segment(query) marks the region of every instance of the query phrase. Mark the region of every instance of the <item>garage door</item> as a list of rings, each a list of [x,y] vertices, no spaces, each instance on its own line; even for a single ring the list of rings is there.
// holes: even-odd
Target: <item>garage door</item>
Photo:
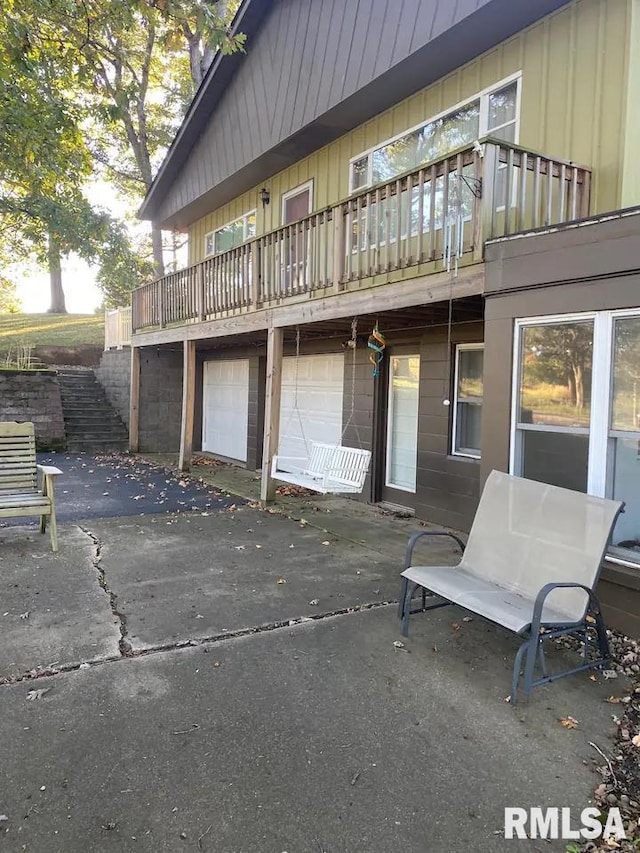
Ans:
[[[249,361],[245,359],[208,361],[204,363],[203,378],[203,436],[202,449],[218,455],[245,462],[247,458],[248,404]]]
[[[298,357],[297,403],[300,419],[294,409],[294,400],[296,361],[294,357],[284,358],[283,363],[279,455],[304,457],[308,455],[304,439],[339,444],[342,432],[344,355],[338,354]]]

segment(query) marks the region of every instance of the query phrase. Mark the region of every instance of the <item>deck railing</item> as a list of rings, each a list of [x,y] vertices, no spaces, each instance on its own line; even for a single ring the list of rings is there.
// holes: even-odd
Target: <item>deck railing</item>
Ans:
[[[105,339],[104,350],[121,349],[125,346],[130,346],[132,334],[132,311],[131,307],[122,307],[124,308],[110,309],[105,310]]]
[[[359,192],[343,202],[258,237],[242,245],[138,288],[133,294],[133,330],[205,320],[274,305],[293,298],[320,292],[340,292],[352,281],[368,279],[375,285],[404,269],[422,266],[424,273],[482,259],[485,240],[572,220],[589,214],[590,171],[582,166],[488,138],[376,187]]]

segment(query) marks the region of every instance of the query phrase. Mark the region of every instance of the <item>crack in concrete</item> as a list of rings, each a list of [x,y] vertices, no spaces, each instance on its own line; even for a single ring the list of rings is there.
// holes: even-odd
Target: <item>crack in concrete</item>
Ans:
[[[94,659],[90,661],[76,662],[58,665],[54,667],[44,667],[15,676],[0,678],[0,687],[21,683],[27,681],[35,681],[74,671],[137,658],[202,646],[213,645],[226,641],[248,636],[295,627],[308,623],[321,621],[328,618],[338,617],[364,611],[373,610],[392,605],[397,605],[397,598],[362,604],[317,614],[270,622],[262,625],[221,632],[202,638],[196,638],[148,646],[138,649],[133,649],[127,640],[124,652],[121,639],[120,655]],[[111,595],[106,584],[102,588]],[[96,537],[86,531],[96,543]]]
[[[117,595],[110,588],[107,582],[105,569],[102,564],[102,553],[103,543],[92,531],[87,528],[78,525],[81,530],[91,539],[95,547],[95,555],[91,561],[97,573],[99,585],[109,598],[110,607],[113,615],[119,628],[120,635],[119,644],[119,648],[121,655],[125,656],[131,653],[131,645],[127,639],[128,632],[125,614],[118,609],[117,602]]]

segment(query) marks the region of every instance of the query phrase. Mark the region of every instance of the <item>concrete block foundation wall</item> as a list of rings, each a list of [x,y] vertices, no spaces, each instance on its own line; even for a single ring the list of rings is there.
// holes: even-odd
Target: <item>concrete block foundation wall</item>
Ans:
[[[0,370],[0,421],[34,422],[35,427],[37,447],[42,450],[63,450],[66,442],[60,388],[56,371],[34,371]]]
[[[141,451],[154,452],[178,452],[180,444],[182,400],[182,378],[183,356],[182,348],[158,347],[141,349],[140,363],[139,447]]]
[[[131,386],[131,353],[129,347],[121,350],[110,350],[102,353],[99,366],[94,369],[96,378],[104,388],[107,398],[113,407],[127,426],[129,425],[130,390]]]

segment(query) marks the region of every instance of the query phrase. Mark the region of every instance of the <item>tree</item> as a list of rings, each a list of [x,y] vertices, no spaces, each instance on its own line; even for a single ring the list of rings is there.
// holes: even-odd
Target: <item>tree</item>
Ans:
[[[27,245],[32,244],[40,260],[49,264],[52,283],[52,308],[64,308],[60,276],[60,256],[75,250],[84,257],[93,256],[98,241],[83,246],[79,237],[87,234],[87,224],[94,221],[81,189],[91,171],[100,173],[123,193],[133,208],[137,209],[193,95],[217,50],[229,52],[243,48],[244,36],[230,34],[229,27],[239,0],[22,0],[5,0],[0,30],[0,61],[9,73],[0,72],[0,81],[9,85],[17,67],[36,99],[20,101],[18,87],[0,108],[0,124],[4,113],[15,116],[15,133],[2,130],[7,148],[13,151],[14,168],[11,183],[0,207],[0,216],[10,218]],[[148,269],[143,256],[135,261],[130,247],[125,249],[126,231],[110,228],[110,240],[102,244],[104,267],[98,279],[111,296],[133,277],[129,274]],[[23,141],[32,133],[39,151],[31,160],[43,166],[47,181],[39,181],[40,168],[21,173],[16,155]],[[162,233],[153,228],[151,234],[155,276],[164,273]],[[70,229],[72,211],[82,216]]]
[[[18,49],[9,38],[0,38],[0,160],[3,166],[0,182],[0,212],[3,240],[12,244],[12,255],[19,258],[34,252],[39,261],[48,264],[51,280],[51,310],[60,313],[65,311],[60,269],[60,259],[63,243],[74,241],[75,223],[70,222],[69,212],[78,207],[82,184],[91,171],[91,161],[79,128],[79,111],[63,93],[64,79],[60,69],[47,62],[35,62]]]
[[[18,298],[16,284],[12,281],[4,276],[0,275],[0,314],[5,313],[20,313],[20,302]]]
[[[566,385],[571,404],[579,411],[584,410],[586,400],[585,389],[587,376],[590,383],[593,343],[593,327],[591,323],[564,323],[561,324],[533,326],[526,329],[524,335],[524,371],[523,384],[530,385],[534,381]]]

